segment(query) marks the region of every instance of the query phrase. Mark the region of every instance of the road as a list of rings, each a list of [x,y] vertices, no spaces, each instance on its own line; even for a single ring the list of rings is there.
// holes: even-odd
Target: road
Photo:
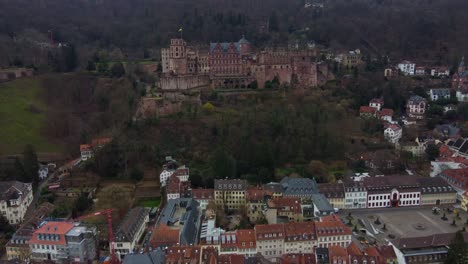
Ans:
[[[27,219],[32,216],[34,212],[37,208],[37,205],[40,197],[41,189],[46,186],[49,182],[49,180],[53,178],[59,170],[56,170],[44,180],[41,182],[39,184],[35,191],[33,198],[33,200],[27,210],[25,215],[24,219]]]

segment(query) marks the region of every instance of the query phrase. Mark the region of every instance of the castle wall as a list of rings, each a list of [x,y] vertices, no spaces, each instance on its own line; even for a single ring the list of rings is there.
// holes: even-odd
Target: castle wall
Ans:
[[[209,76],[205,75],[181,75],[179,76],[167,76],[161,77],[157,83],[157,86],[164,90],[187,90],[191,89],[205,86],[209,86],[210,83]]]

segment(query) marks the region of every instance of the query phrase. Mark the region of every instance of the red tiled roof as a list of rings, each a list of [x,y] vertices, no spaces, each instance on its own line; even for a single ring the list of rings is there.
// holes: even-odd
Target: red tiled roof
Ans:
[[[214,199],[214,189],[192,189],[192,198],[197,200],[197,199],[201,200],[208,199]]]
[[[392,109],[384,108],[382,110],[377,113],[378,118],[379,117],[388,116],[393,116],[394,112]]]
[[[112,140],[112,138],[111,138],[105,137],[107,138],[97,138],[92,140],[91,145],[94,147],[103,146],[111,142]]]
[[[335,260],[337,263],[341,263],[340,260],[343,261],[344,259],[347,263],[348,255],[348,254],[345,248],[340,246],[330,245],[328,248],[330,263],[335,263]]]
[[[242,230],[237,230],[237,235],[238,247],[239,249],[254,248],[256,247],[255,230],[253,229],[244,229]],[[250,244],[252,241],[252,247]]]
[[[365,106],[361,106],[360,109],[360,113],[368,113],[375,114],[377,112],[377,108],[373,107]]]
[[[315,226],[314,222],[300,222],[296,223],[292,222],[294,223],[289,223],[284,225],[285,234],[285,238],[287,241],[290,240],[311,240],[315,239],[315,232],[316,234]]]
[[[232,254],[229,254],[225,255],[219,255],[217,259],[219,261],[216,263],[221,264],[235,264],[239,263],[240,264],[244,263],[245,258],[244,257],[243,255]]]
[[[173,247],[169,247],[165,252],[166,253],[165,262],[167,264],[175,264],[182,263],[191,264],[195,264],[199,262],[201,251],[200,247],[196,246],[177,246]]]
[[[301,203],[301,199],[300,198],[286,197],[278,197],[280,198],[275,198],[268,201],[268,206],[271,208],[277,208],[278,212],[285,212],[302,213]]]
[[[286,254],[282,255],[281,262],[283,264],[316,264],[316,258],[315,254],[309,253],[305,254]]]
[[[375,103],[383,105],[384,103],[383,99],[378,98],[374,98],[370,100],[370,103]]]
[[[461,188],[468,189],[468,168],[464,168],[460,169],[456,169],[446,170],[442,172],[442,174],[448,177],[457,182],[457,186],[458,184]]]
[[[182,176],[190,174],[189,173],[189,169],[185,168],[178,168],[172,175],[178,176]]]
[[[173,229],[164,224],[160,224],[159,226],[154,229],[150,242],[153,248],[156,248],[160,246],[166,246],[175,245],[180,242],[179,241],[180,230],[178,229]]]
[[[348,245],[347,250],[347,251],[349,255],[358,256],[363,255],[363,254],[360,249],[354,241],[353,241]]]
[[[284,228],[283,224],[270,224],[266,225],[257,225],[254,227],[256,232],[257,240],[265,240],[278,239],[278,237],[283,238],[284,236]],[[266,235],[270,235],[275,234],[275,236],[264,236]]]
[[[66,233],[74,227],[74,223],[68,222],[48,222],[36,230],[33,234],[32,238],[29,240],[29,244],[35,244],[56,245],[66,245],[65,236]],[[38,238],[39,234],[50,234],[59,235],[59,240],[39,240]]]
[[[86,151],[92,149],[91,145],[87,144],[81,144],[80,147],[80,151]]]
[[[247,200],[252,201],[257,201],[261,200],[267,195],[272,196],[272,192],[270,191],[264,190],[263,188],[259,187],[253,187],[255,188],[251,188],[247,189]]]
[[[323,217],[321,221],[315,222],[315,226],[317,231],[317,236],[328,236],[333,235],[331,236],[340,235],[351,235],[352,233],[351,229],[347,226],[335,215],[329,215],[331,216],[327,216]]]
[[[400,130],[401,130],[401,127],[400,126],[395,124],[392,124],[387,127],[395,131]]]
[[[393,248],[393,246],[381,246],[378,250],[380,254],[384,260],[393,259],[397,258],[396,257],[396,254]]]

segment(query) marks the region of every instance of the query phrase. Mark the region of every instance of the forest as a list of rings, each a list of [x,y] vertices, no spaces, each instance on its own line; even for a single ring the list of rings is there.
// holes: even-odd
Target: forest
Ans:
[[[168,44],[170,38],[183,36],[189,43],[206,45],[211,41],[236,41],[243,34],[258,47],[287,44],[295,40],[313,41],[326,47],[345,50],[359,48],[373,55],[389,55],[391,59],[416,59],[435,64],[441,63],[453,65],[461,55],[468,53],[468,28],[461,26],[468,23],[465,12],[468,8],[468,2],[463,0],[416,0],[412,1],[398,0],[341,0],[333,1],[323,0],[324,8],[305,8],[302,0],[281,1],[277,0],[203,0],[197,1],[179,0],[175,1],[149,0],[93,0],[89,1],[57,0],[32,1],[26,0],[10,1],[2,0],[0,4],[0,66],[27,65],[37,67],[50,63],[51,59],[60,60],[70,54],[70,44],[77,55],[77,67],[84,69],[87,63],[97,52],[108,52],[110,60],[159,58],[159,48]],[[50,42],[50,37],[57,43],[69,44],[64,52],[42,47]],[[183,29],[182,34],[178,33],[179,28]],[[58,70],[52,66],[51,71]]]

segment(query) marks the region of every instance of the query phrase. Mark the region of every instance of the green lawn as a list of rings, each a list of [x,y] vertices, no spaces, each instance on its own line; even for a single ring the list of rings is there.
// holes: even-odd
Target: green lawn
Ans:
[[[139,203],[140,206],[153,208],[154,207],[158,207],[160,205],[161,201],[161,199],[160,198],[156,198],[154,199],[148,200],[144,200],[140,202]]]
[[[45,137],[41,135],[41,131],[45,123],[45,113],[47,109],[46,105],[41,101],[39,97],[42,90],[40,80],[36,78],[26,78],[0,84],[0,154],[12,154],[21,153],[25,144],[32,144],[38,152],[52,152],[59,151],[58,146],[50,143]],[[40,110],[38,111],[31,111],[31,107]]]

